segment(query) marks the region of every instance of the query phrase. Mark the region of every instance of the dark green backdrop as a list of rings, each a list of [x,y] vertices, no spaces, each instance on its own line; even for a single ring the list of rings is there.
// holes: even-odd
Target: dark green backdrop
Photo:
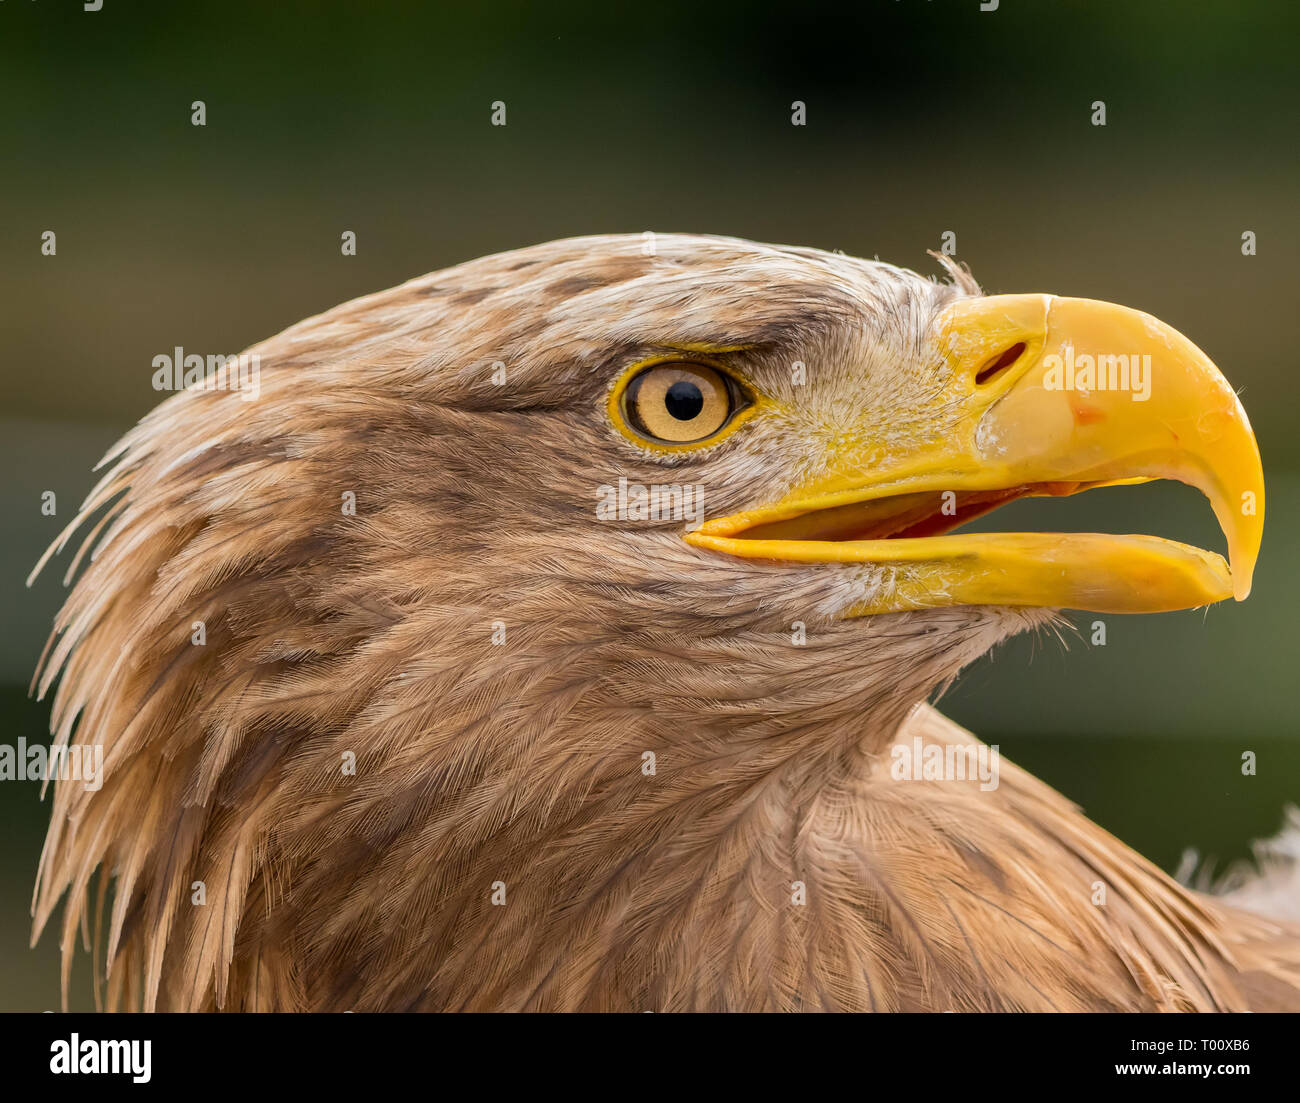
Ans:
[[[1090,647],[1091,615],[1067,652],[1053,640],[1020,640],[969,672],[944,707],[1086,807],[1095,818],[1169,868],[1188,844],[1227,858],[1276,827],[1286,800],[1300,799],[1300,744],[1293,705],[1300,449],[1296,431],[1297,45],[1300,15],[1293,3],[1006,1],[984,13],[977,0],[859,0],[840,9],[809,3],[530,5],[500,0],[478,12],[429,4],[193,3],[189,4],[0,2],[0,295],[4,352],[0,376],[0,512],[7,530],[0,555],[5,630],[0,635],[0,742],[42,736],[48,707],[25,699],[26,684],[61,592],[56,569],[26,591],[23,577],[90,486],[90,466],[159,396],[150,388],[151,356],[175,346],[231,352],[339,301],[463,259],[560,236],[604,231],[691,230],[834,248],[934,271],[926,252],[950,229],[979,280],[992,292],[1037,290],[1110,299],[1150,311],[1192,336],[1239,387],[1259,435],[1269,482],[1269,518],[1254,599],[1201,612],[1107,620],[1108,646]],[[31,884],[47,813],[32,784],[0,784],[0,1009],[57,1007],[56,940],[26,950]],[[1025,526],[1151,531],[1221,547],[1207,504],[1185,488],[1156,485],[1010,507]],[[1241,751],[1258,752],[1258,776],[1241,777]],[[74,973],[77,1005],[86,1003],[86,958]],[[492,101],[506,101],[508,126],[489,126]],[[207,103],[207,127],[190,126],[192,100]],[[42,491],[56,491],[59,516],[41,516]],[[358,256],[340,256],[339,237],[357,232]],[[791,101],[807,103],[807,126],[790,125]],[[40,235],[57,232],[57,256],[40,255]],[[1107,126],[1091,126],[1093,100],[1106,101]],[[1258,234],[1258,256],[1241,255],[1243,231]]]

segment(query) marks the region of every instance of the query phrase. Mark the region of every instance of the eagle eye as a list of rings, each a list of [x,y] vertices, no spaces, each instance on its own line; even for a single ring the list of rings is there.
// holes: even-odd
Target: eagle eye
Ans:
[[[672,445],[700,442],[711,437],[728,424],[732,417],[744,404],[739,388],[730,377],[707,365],[683,362],[670,362],[648,366],[631,378],[623,392],[621,407],[627,422],[638,434],[655,442]]]

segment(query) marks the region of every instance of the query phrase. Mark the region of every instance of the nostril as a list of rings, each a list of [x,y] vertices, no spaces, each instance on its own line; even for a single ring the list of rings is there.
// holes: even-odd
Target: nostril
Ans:
[[[995,377],[1018,361],[1026,349],[1026,344],[1022,342],[1017,342],[986,363],[975,376],[976,385],[983,385],[992,381]]]

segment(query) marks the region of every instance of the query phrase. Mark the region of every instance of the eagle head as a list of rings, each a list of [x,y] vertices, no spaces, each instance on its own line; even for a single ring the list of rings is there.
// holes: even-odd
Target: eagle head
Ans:
[[[1008,634],[1049,622],[1060,607],[1114,612],[1169,611],[1247,595],[1263,519],[1259,455],[1238,398],[1206,357],[1170,326],[1123,306],[1042,294],[984,297],[963,268],[943,284],[877,261],[716,236],[583,237],[486,257],[338,306],[248,350],[261,375],[255,401],[204,381],[165,401],[121,441],[82,512],[90,554],[59,617],[38,684],[42,693],[62,674],[52,714],[56,740],[104,747],[102,788],[59,784],[35,902],[39,928],[64,892],[65,979],[79,925],[93,916],[112,1002],[175,1008],[399,1009],[485,1007],[858,1006],[845,979],[897,934],[901,964],[911,942],[883,887],[850,868],[866,777],[917,703]],[[953,528],[1010,500],[1163,477],[1204,490],[1227,536],[1229,559],[1147,535],[956,533]],[[939,805],[920,801],[890,821],[898,843],[922,864]],[[792,882],[816,879],[835,931],[819,952],[816,908],[782,908]],[[871,1000],[891,1001],[878,973]]]

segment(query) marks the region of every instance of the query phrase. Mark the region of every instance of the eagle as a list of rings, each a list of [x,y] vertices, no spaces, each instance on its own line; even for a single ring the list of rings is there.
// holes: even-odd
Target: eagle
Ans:
[[[1045,294],[988,295],[949,257],[941,278],[839,253],[688,234],[582,236],[484,257],[337,306],[252,347],[240,360],[257,371],[210,374],[159,404],[105,458],[106,473],[45,558],[85,531],[34,687],[52,698],[52,748],[102,748],[100,785],[58,780],[33,898],[34,940],[59,908],[64,1000],[79,941],[90,951],[99,1006],[179,1011],[1241,1011],[1300,1007],[1300,926],[1185,887],[1103,830],[1054,790],[1004,761],[990,784],[987,747],[930,704],[963,668],[1013,634],[1059,627],[1063,608],[1126,614],[1187,609],[1248,595],[1261,537],[1265,495],[1258,448],[1238,397],[1206,355],[1171,326],[1123,305]],[[1010,501],[1154,479],[1183,481],[1206,495],[1226,537],[1228,557],[1149,535],[960,531],[967,522]]]

